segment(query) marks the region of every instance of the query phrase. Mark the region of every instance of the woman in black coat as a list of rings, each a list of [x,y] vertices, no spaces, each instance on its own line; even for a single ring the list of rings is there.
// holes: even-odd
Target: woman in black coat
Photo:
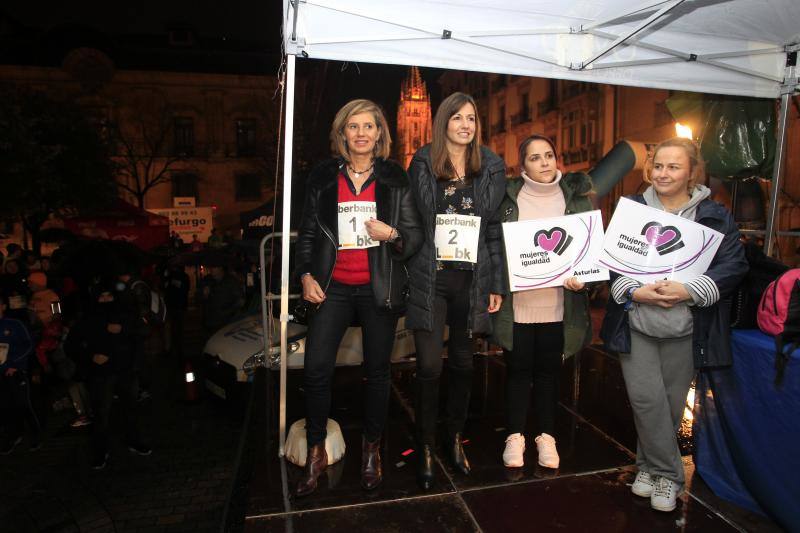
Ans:
[[[504,289],[502,245],[498,208],[505,191],[505,165],[502,159],[480,144],[481,128],[474,99],[466,94],[454,93],[442,102],[434,117],[432,143],[418,150],[411,162],[409,177],[425,227],[424,242],[420,250],[411,260],[411,290],[405,326],[414,330],[417,358],[415,417],[417,436],[420,446],[418,480],[423,488],[428,489],[433,483],[432,449],[434,444],[445,324],[449,325],[448,358],[447,448],[455,467],[467,475],[470,468],[462,446],[462,432],[467,416],[472,380],[472,339],[474,334],[490,334],[492,325],[489,315],[500,308]]]
[[[362,442],[362,485],[367,491],[377,487],[382,479],[380,440],[387,415],[390,385],[390,360],[397,320],[404,309],[408,286],[408,273],[404,263],[419,247],[422,240],[421,224],[405,171],[396,163],[386,160],[390,152],[391,139],[384,115],[375,103],[364,99],[348,102],[335,116],[330,135],[334,158],[320,163],[309,176],[304,209],[296,245],[296,259],[305,301],[313,308],[306,343],[304,378],[306,401],[306,431],[308,452],[304,473],[295,490],[295,495],[302,496],[315,491],[319,475],[326,469],[328,461],[325,447],[326,429],[331,400],[331,382],[339,344],[347,328],[356,318],[362,327],[365,372],[364,427]]]

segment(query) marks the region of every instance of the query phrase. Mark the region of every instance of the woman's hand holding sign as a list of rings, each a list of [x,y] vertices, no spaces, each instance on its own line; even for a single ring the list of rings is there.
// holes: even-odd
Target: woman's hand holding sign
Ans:
[[[585,287],[585,283],[575,276],[573,276],[564,280],[563,287],[575,292],[582,291]]]

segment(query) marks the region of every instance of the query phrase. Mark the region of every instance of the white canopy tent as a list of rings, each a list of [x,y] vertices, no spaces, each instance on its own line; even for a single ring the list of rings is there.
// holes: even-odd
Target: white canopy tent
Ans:
[[[799,89],[792,58],[800,47],[800,0],[342,0],[284,0],[283,38],[287,59],[286,112],[284,177],[291,176],[293,129],[295,56],[343,61],[411,65],[655,88],[781,99],[778,144],[765,246],[771,252],[780,176],[783,170],[786,122],[790,96]],[[285,431],[286,329],[288,314],[289,239],[283,239],[281,302],[281,377],[279,419],[279,453],[283,456]],[[289,235],[291,179],[284,179],[282,235]]]

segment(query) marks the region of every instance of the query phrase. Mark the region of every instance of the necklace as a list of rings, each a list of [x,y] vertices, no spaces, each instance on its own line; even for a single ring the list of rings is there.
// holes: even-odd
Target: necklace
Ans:
[[[347,168],[352,172],[353,176],[357,179],[360,178],[363,174],[367,173],[372,170],[374,166],[374,161],[369,167],[362,171],[356,171],[354,167],[348,163]]]

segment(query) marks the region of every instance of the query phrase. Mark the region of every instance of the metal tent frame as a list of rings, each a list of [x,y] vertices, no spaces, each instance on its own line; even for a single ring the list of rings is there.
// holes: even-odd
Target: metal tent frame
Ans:
[[[678,83],[632,79],[616,79],[613,74],[637,68],[652,69],[662,65],[701,65],[718,71],[721,75],[737,75],[753,81],[752,87],[714,87],[698,84],[695,91],[751,96],[778,96],[780,100],[778,138],[764,248],[771,255],[774,244],[778,200],[785,160],[786,130],[791,96],[800,88],[794,63],[800,44],[779,45],[766,43],[713,52],[697,53],[643,40],[642,34],[656,26],[665,24],[678,8],[686,7],[686,0],[652,0],[624,6],[601,18],[574,24],[545,24],[539,27],[457,31],[437,25],[434,18],[418,17],[417,23],[399,22],[380,15],[377,2],[356,2],[360,9],[347,8],[348,3],[331,0],[284,0],[284,43],[286,59],[283,214],[281,235],[290,235],[296,57],[309,57],[312,50],[318,58],[423,65],[445,68],[466,68],[430,57],[400,56],[394,57],[364,56],[342,57],[339,49],[327,51],[326,45],[343,45],[366,41],[349,37],[314,37],[297,35],[301,11],[310,8],[348,17],[379,29],[369,34],[368,41],[377,44],[428,41],[463,45],[498,57],[521,60],[537,68],[503,68],[502,64],[484,64],[472,70],[670,89],[691,89]],[[284,456],[286,428],[287,326],[289,319],[289,239],[282,239],[280,317],[279,454]],[[608,41],[578,60],[560,60],[513,46],[501,46],[496,39],[552,37],[559,39],[577,38]],[[759,58],[782,57],[785,65],[783,72],[768,72],[724,60],[743,59],[761,65]],[[635,49],[646,57],[624,60],[600,60],[626,49]],[[270,354],[272,328],[267,329],[267,317],[264,309],[264,354]],[[261,271],[265,273],[264,254],[265,237],[261,244]],[[626,0],[608,0],[611,5],[630,3]],[[619,21],[640,20],[632,25],[622,26]],[[465,2],[465,9],[475,9],[475,2]],[[448,2],[453,11],[459,9],[455,2]],[[793,0],[783,0],[791,10]]]

